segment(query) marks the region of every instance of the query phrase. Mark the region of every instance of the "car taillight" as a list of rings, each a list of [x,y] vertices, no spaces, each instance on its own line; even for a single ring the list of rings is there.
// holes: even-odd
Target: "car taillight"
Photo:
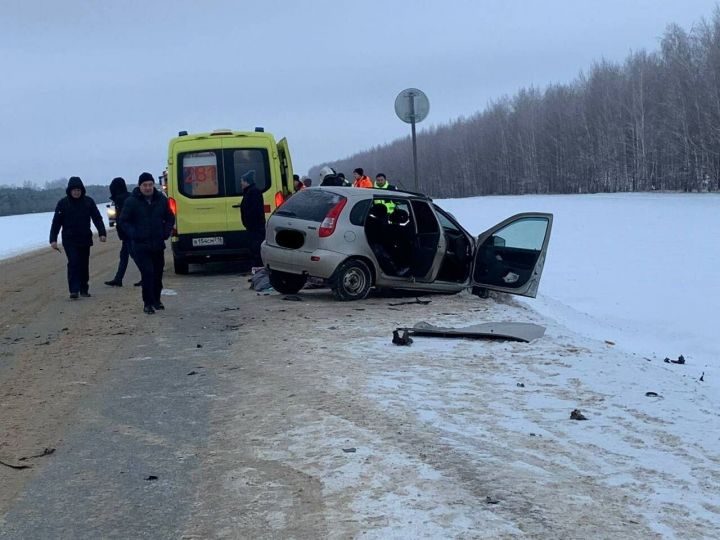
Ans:
[[[319,227],[319,235],[321,238],[328,237],[334,233],[337,223],[337,221],[343,209],[347,202],[347,198],[342,198],[328,213]]]
[[[176,216],[177,214],[177,204],[175,199],[171,197],[169,199],[169,206],[172,213],[172,214]]]
[[[279,191],[280,192],[276,192],[275,197],[275,207],[278,208],[285,202],[285,199],[283,193]]]

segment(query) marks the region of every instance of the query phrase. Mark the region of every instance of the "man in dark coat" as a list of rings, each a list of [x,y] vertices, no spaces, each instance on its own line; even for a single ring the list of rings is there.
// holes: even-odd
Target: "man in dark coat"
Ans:
[[[93,199],[86,195],[86,191],[81,179],[74,175],[69,179],[65,197],[57,203],[51,226],[49,241],[52,248],[61,251],[57,243],[58,234],[62,228],[62,244],[67,257],[67,276],[70,295],[71,300],[80,297],[90,297],[89,288],[89,258],[90,248],[93,244],[92,233],[90,222],[94,223],[101,242],[106,242],[106,230],[101,216]]]
[[[139,176],[138,185],[126,201],[119,222],[124,232],[131,241],[131,252],[141,273],[142,293],[145,313],[152,314],[164,307],[160,299],[163,286],[162,282],[164,263],[165,240],[169,238],[176,219],[171,211],[167,197],[155,188],[154,179],[150,173],[144,172]]]
[[[117,235],[122,244],[119,256],[119,264],[115,276],[112,280],[104,282],[107,286],[113,286],[122,287],[122,283],[128,264],[130,253],[130,241],[118,219],[116,223]],[[117,177],[112,180],[109,188],[111,194],[109,199],[113,201],[116,211],[116,216],[120,217],[125,203],[130,194],[127,189],[125,181],[122,177]]]
[[[243,190],[243,196],[240,206],[241,219],[248,235],[252,267],[259,267],[263,266],[260,251],[261,245],[265,237],[265,221],[264,202],[262,194],[255,184],[255,172],[251,170],[241,176],[241,186]]]

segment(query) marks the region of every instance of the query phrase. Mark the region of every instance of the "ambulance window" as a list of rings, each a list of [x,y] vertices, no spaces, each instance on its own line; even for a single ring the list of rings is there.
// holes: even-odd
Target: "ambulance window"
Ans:
[[[220,195],[220,180],[218,176],[218,156],[213,152],[198,152],[182,154],[180,166],[182,171],[179,189],[182,194],[188,197],[211,197]]]
[[[242,195],[241,178],[245,175],[253,177],[256,187],[262,192],[266,191],[270,186],[270,170],[267,150],[263,149],[232,149],[225,150],[226,172],[228,195]]]

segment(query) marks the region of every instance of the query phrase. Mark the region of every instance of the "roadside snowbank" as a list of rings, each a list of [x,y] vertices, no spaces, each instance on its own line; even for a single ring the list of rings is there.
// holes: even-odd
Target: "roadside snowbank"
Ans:
[[[48,245],[49,232],[54,211],[39,213],[8,216],[0,216],[0,259],[8,258],[29,251],[43,247]],[[106,203],[97,205],[106,226],[108,226]]]

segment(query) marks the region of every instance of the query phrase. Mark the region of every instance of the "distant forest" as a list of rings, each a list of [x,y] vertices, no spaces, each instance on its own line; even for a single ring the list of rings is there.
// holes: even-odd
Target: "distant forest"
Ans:
[[[490,104],[484,111],[418,133],[418,165],[421,190],[433,196],[458,197],[485,194],[576,193],[665,190],[703,191],[720,189],[720,11],[717,7],[710,21],[703,20],[689,32],[674,24],[667,27],[657,52],[632,52],[622,64],[601,60],[568,84],[558,84],[542,89],[527,88]],[[328,164],[349,177],[353,168],[362,166],[369,175],[385,171],[390,181],[401,181],[408,190],[413,188],[412,146],[409,136]],[[312,168],[310,174],[316,183],[321,164]]]
[[[54,211],[57,203],[62,197],[66,196],[65,190],[67,185],[67,179],[62,178],[45,184],[44,188],[28,184],[22,187],[0,186],[0,216]],[[97,204],[107,201],[109,197],[109,186],[90,185],[85,187],[87,194],[94,199]]]

